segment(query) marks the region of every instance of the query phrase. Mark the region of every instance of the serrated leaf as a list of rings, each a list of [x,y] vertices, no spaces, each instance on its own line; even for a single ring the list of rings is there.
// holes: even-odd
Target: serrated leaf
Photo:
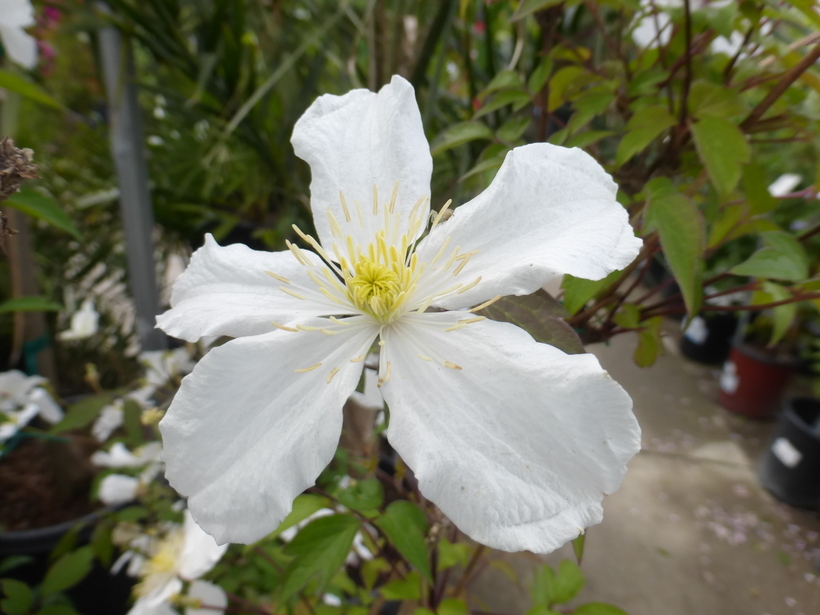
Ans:
[[[77,584],[91,571],[94,555],[91,546],[85,546],[62,556],[49,568],[41,587],[42,595],[48,595],[65,590]]]
[[[357,481],[339,494],[339,501],[348,508],[354,510],[371,510],[381,507],[383,500],[383,488],[381,482],[373,478]]]
[[[592,297],[593,297],[600,291],[614,283],[622,274],[622,270],[617,270],[600,280],[588,280],[581,278],[577,278],[568,274],[565,275],[562,282],[562,289],[564,290],[563,301],[563,305],[568,314],[572,316],[581,310]]]
[[[282,596],[283,600],[288,598],[300,590],[312,579],[318,578],[319,592],[330,580],[343,564],[350,550],[354,538],[360,527],[359,520],[349,515],[338,514],[315,519],[305,526],[284,549],[285,553],[294,557],[282,588]]]
[[[43,296],[24,296],[10,299],[0,303],[0,313],[19,312],[56,311],[62,311],[65,307],[58,304]]]
[[[476,140],[492,140],[494,137],[493,131],[486,125],[478,122],[463,122],[449,127],[435,139],[431,145],[431,154],[434,156],[457,146]]]
[[[651,180],[647,185],[648,196],[645,222],[648,228],[657,229],[665,257],[683,294],[688,313],[692,315],[697,314],[702,298],[702,278],[705,225],[700,211],[692,201],[676,191],[669,181],[665,179]]]
[[[538,11],[561,4],[564,0],[522,0],[510,20],[513,21],[519,20],[532,15]]]
[[[0,87],[45,105],[58,109],[64,108],[60,103],[55,100],[38,85],[24,78],[9,71],[0,69]]]
[[[744,135],[736,125],[726,119],[715,117],[705,117],[691,126],[692,133],[698,153],[716,190],[721,198],[725,199],[737,185],[742,173],[742,165],[748,162],[750,158],[750,152],[749,145]]]
[[[700,80],[692,84],[689,96],[689,106],[694,116],[699,118],[710,117],[718,117],[725,118],[745,114],[748,109],[737,90]]]
[[[609,604],[601,603],[588,603],[578,607],[574,610],[573,615],[627,615],[629,614],[619,608]]]
[[[794,237],[782,231],[772,231],[760,233],[766,245],[754,253],[745,261],[734,267],[730,272],[736,275],[791,281],[801,281],[809,277],[809,258],[804,248]]]
[[[34,601],[34,595],[31,589],[23,582],[13,579],[0,579],[0,589],[4,596],[0,601],[0,612],[9,615],[26,615]]]
[[[329,506],[330,502],[327,498],[321,496],[310,494],[301,494],[295,499],[290,513],[285,518],[271,536],[273,537],[277,536],[287,529],[299,523],[318,511]]]
[[[554,346],[568,354],[581,354],[585,352],[581,340],[569,324],[564,319],[569,315],[562,305],[545,291],[540,289],[531,295],[503,297],[483,310],[479,314],[496,321],[511,323],[525,330],[538,342]]]
[[[397,579],[389,582],[379,588],[379,592],[386,600],[417,600],[421,598],[421,579],[419,573],[413,569],[404,579]]]
[[[648,106],[636,111],[627,124],[627,133],[620,141],[616,155],[616,165],[621,165],[643,150],[665,130],[675,125],[676,120],[666,108],[661,106]]]
[[[776,208],[779,204],[778,200],[771,195],[769,191],[765,180],[766,175],[761,166],[755,163],[744,165],[742,173],[745,194],[751,216],[764,214]]]
[[[384,513],[374,521],[377,525],[406,560],[421,573],[428,582],[432,584],[432,575],[427,546],[425,539],[427,531],[427,522],[423,511],[414,504],[408,501],[396,501],[389,505]]]
[[[660,328],[662,321],[662,317],[658,316],[650,319],[644,322],[644,329],[639,333],[638,344],[634,353],[633,357],[634,363],[640,367],[648,367],[654,364],[661,353],[663,348],[660,333]]]
[[[15,209],[67,232],[76,238],[81,240],[81,235],[66,212],[52,199],[33,189],[25,188],[11,195],[3,204]]]
[[[103,407],[111,403],[112,399],[111,394],[104,393],[87,397],[69,406],[62,420],[57,423],[50,429],[49,433],[54,434],[58,434],[68,430],[77,429],[86,426],[96,419]]]

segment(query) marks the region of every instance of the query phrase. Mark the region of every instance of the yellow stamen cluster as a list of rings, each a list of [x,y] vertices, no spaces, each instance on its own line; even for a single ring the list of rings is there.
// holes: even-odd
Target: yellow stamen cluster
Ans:
[[[180,531],[174,531],[160,542],[154,554],[143,566],[141,571],[142,581],[135,586],[134,591],[137,596],[146,596],[152,592],[169,577],[175,576],[184,545],[184,534]]]

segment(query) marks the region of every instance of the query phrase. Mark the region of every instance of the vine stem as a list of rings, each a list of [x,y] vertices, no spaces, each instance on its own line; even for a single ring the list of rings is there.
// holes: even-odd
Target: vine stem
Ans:
[[[794,295],[790,298],[770,303],[753,305],[723,306],[710,306],[706,305],[701,307],[701,311],[710,312],[756,311],[802,301],[820,299],[820,292]],[[673,308],[666,310],[662,310],[654,314],[644,314],[644,319],[658,316],[685,313],[685,307],[681,305],[681,308]]]

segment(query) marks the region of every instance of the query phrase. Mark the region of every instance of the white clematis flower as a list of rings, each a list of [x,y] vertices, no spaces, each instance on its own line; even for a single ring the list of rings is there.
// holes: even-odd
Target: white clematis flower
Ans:
[[[0,0],[0,41],[11,60],[24,67],[30,69],[36,65],[37,57],[37,46],[36,39],[27,33],[24,29],[35,24],[34,10],[30,0]]]
[[[364,90],[320,97],[297,122],[292,139],[297,154],[312,166],[311,203],[319,240],[302,235],[313,251],[295,247],[276,253],[255,252],[242,245],[219,247],[210,235],[173,288],[172,309],[158,318],[158,327],[188,342],[216,334],[238,338],[211,350],[186,378],[161,424],[169,482],[184,495],[196,520],[220,542],[253,542],[275,529],[290,510],[295,497],[311,485],[333,456],[342,430],[342,405],[355,388],[372,343],[380,343],[380,390],[391,411],[387,439],[415,472],[421,491],[473,539],[502,550],[552,551],[602,519],[601,498],[619,488],[627,461],[640,449],[639,431],[628,396],[591,355],[571,355],[536,341],[522,329],[474,314],[499,295],[527,295],[562,273],[597,280],[633,261],[641,244],[629,225],[626,211],[614,200],[617,188],[608,174],[586,153],[542,143],[511,150],[490,187],[443,222],[443,210],[420,242],[428,219],[432,163],[412,85],[397,76],[377,94]],[[432,306],[452,311],[426,312]]]
[[[190,512],[186,510],[184,523],[182,527],[172,531],[154,547],[151,558],[144,562],[140,573],[141,581],[134,589],[138,598],[128,615],[146,615],[158,613],[175,612],[168,604],[168,600],[183,590],[183,581],[194,581],[211,570],[225,553],[228,545],[218,546],[212,537],[204,532],[193,519]]]
[[[40,376],[28,376],[18,370],[11,370],[0,374],[0,438],[0,442],[7,440],[28,424],[35,416],[39,415],[46,421],[53,424],[63,419],[63,411],[47,391],[38,385],[45,383],[46,379]]]

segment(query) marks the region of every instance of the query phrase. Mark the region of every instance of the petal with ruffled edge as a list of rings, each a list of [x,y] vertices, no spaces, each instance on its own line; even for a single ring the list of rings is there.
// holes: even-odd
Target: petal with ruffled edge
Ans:
[[[498,295],[522,295],[532,293],[551,279],[566,273],[583,278],[597,280],[631,263],[643,243],[635,237],[626,211],[615,199],[617,187],[611,178],[593,158],[579,149],[569,149],[543,143],[519,147],[508,153],[502,166],[490,186],[476,198],[456,209],[450,219],[436,227],[418,248],[420,262],[430,262],[448,236],[451,246],[459,246],[462,253],[477,250],[459,275],[459,279],[471,280],[481,275],[483,281],[470,290],[442,299],[438,305],[450,309],[474,305]]]
[[[160,426],[165,447],[166,476],[176,490],[189,497],[188,506],[199,525],[220,543],[231,542],[250,543],[273,531],[290,510],[295,497],[311,485],[333,457],[341,434],[343,403],[358,384],[363,362],[351,362],[367,353],[379,327],[363,317],[355,317],[336,327],[336,335],[326,335],[318,331],[293,333],[279,330],[269,334],[236,339],[211,350],[184,380]],[[326,319],[313,319],[299,323],[306,326],[326,326]],[[295,372],[318,365],[315,369],[302,373]]]
[[[292,140],[296,155],[308,162],[311,168],[311,206],[320,243],[327,249],[331,248],[333,237],[328,216],[328,208],[333,213],[344,235],[350,235],[359,243],[366,246],[384,226],[384,206],[390,201],[394,188],[398,182],[394,211],[401,217],[400,235],[407,231],[410,214],[419,199],[429,199],[432,160],[412,86],[401,77],[396,76],[376,94],[364,89],[353,90],[342,96],[322,95],[313,103],[295,125]],[[374,185],[378,193],[379,211],[374,216],[373,197]],[[423,220],[429,210],[429,203],[425,203],[421,212]],[[342,206],[340,191],[344,194],[347,211]]]
[[[273,330],[272,320],[284,324],[298,317],[340,314],[340,306],[332,302],[315,290],[316,286],[309,276],[310,269],[299,263],[290,251],[274,252],[255,251],[241,244],[220,247],[209,233],[204,245],[193,254],[191,262],[175,283],[171,299],[172,309],[157,317],[157,326],[170,335],[193,343],[204,336],[225,336],[237,337],[267,333]],[[318,257],[309,251],[301,250],[302,254],[318,272],[324,267]],[[266,271],[284,277],[289,283],[271,277]],[[281,290],[283,286],[305,299],[298,298]]]
[[[458,528],[478,542],[506,551],[550,552],[577,536],[582,529],[602,521],[602,498],[618,489],[629,459],[640,450],[640,434],[628,394],[601,368],[594,355],[567,355],[552,346],[536,343],[525,331],[513,325],[486,320],[450,332],[443,331],[464,317],[464,313],[450,312],[403,320],[387,332],[385,360],[391,361],[391,378],[381,389],[392,413],[386,436],[417,477],[422,494],[439,506]],[[453,370],[417,357],[433,353],[461,368]]]

